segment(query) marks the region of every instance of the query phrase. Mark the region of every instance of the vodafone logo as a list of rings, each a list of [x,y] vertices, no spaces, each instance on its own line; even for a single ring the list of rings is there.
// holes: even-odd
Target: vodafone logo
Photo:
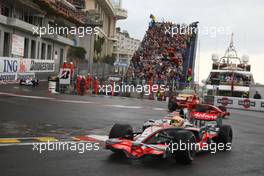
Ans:
[[[210,114],[198,112],[195,112],[191,115],[193,115],[193,117],[199,120],[204,120],[213,121],[217,119],[217,115],[214,114]]]

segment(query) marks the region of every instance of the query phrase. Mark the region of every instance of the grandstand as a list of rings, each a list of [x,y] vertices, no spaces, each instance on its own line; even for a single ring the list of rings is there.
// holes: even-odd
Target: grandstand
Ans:
[[[197,33],[194,32],[178,33],[175,35],[171,35],[166,33],[166,29],[170,28],[182,30],[183,29],[181,25],[168,22],[157,22],[154,26],[150,26],[146,33],[139,49],[135,53],[131,61],[126,77],[128,81],[139,80],[151,80],[158,84],[173,84],[171,83],[185,84],[191,80],[187,81],[188,76],[194,77],[193,69],[195,65],[196,50],[197,40]],[[197,29],[197,22],[191,24],[187,26],[193,30]]]

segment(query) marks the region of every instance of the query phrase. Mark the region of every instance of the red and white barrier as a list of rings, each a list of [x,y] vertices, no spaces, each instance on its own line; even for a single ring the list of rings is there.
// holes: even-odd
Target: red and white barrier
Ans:
[[[264,100],[260,100],[245,98],[226,97],[219,96],[215,96],[214,99],[214,105],[217,106],[223,106],[229,108],[245,110],[256,111],[264,112]]]

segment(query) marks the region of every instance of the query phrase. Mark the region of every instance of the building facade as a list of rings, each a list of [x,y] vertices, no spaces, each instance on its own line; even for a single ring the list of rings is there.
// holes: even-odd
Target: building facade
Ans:
[[[84,24],[78,19],[78,14],[74,6],[66,1],[30,0],[1,0],[0,3],[0,73],[1,77],[0,80],[9,80],[18,79],[19,76],[36,74],[41,78],[53,73],[59,71],[60,66],[66,58],[67,54],[67,49],[71,46],[76,46],[78,43],[78,38],[76,36],[66,33],[60,32],[46,33],[41,36],[36,32],[42,27],[44,32],[50,28],[69,27],[76,27]]]
[[[94,38],[92,40],[90,49],[91,49],[89,60],[90,65],[93,65],[93,59],[95,55],[94,51],[94,47],[93,45],[95,40],[98,40],[99,37],[104,39],[104,41],[102,45],[102,50],[100,54],[100,57],[108,56],[112,56],[113,54],[113,50],[114,46],[117,41],[115,33],[116,33],[116,23],[118,20],[122,20],[126,19],[128,15],[126,10],[122,9],[122,0],[85,0],[85,6],[84,11],[86,12],[87,16],[87,20],[86,20],[88,24],[98,26],[100,27],[99,35],[93,36]]]
[[[105,41],[103,47],[102,56],[113,54],[113,45],[116,40],[114,38],[116,21],[120,19],[126,19],[127,15],[126,11],[113,6],[111,1],[107,0],[0,0],[0,81],[5,80],[19,79],[19,76],[35,74],[40,78],[45,77],[49,74],[58,73],[63,61],[67,60],[67,55],[68,49],[72,46],[79,46],[84,48],[87,52],[86,57],[88,67],[86,68],[88,72],[92,72],[93,59],[94,53],[94,41],[99,36],[104,37]],[[94,35],[93,31],[88,35],[80,36],[70,32],[60,31],[62,30],[74,28],[78,29],[80,27],[89,27],[98,29],[98,35]],[[40,32],[45,29],[46,34],[40,35]],[[53,33],[46,32],[52,28]]]
[[[141,40],[135,39],[130,37],[128,32],[126,31],[121,31],[121,29],[120,28],[116,28],[116,35],[117,41],[114,46],[114,54],[116,58],[115,67],[115,72],[119,74],[120,75],[124,75],[126,71],[135,52],[139,47],[141,42],[139,41]]]

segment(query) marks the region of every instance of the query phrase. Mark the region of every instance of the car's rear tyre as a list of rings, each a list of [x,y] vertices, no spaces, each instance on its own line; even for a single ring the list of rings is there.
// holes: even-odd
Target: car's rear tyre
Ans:
[[[116,138],[122,138],[126,139],[133,140],[133,129],[130,125],[124,124],[115,124],[110,131],[109,135],[109,139]]]
[[[196,139],[193,133],[190,131],[180,130],[175,136],[175,142],[177,142],[178,146],[178,150],[173,154],[175,154],[174,156],[177,163],[184,164],[191,164],[194,159],[194,158],[196,151],[195,147],[196,143]],[[185,146],[184,148],[180,147],[180,145]]]
[[[213,139],[217,144],[222,143],[220,144],[224,144],[224,151],[226,151],[230,149],[231,149],[232,140],[233,138],[233,134],[232,127],[229,125],[221,125],[220,127],[220,131],[218,136]]]
[[[177,110],[177,105],[174,101],[170,99],[168,103],[168,109],[171,113],[172,112]]]

